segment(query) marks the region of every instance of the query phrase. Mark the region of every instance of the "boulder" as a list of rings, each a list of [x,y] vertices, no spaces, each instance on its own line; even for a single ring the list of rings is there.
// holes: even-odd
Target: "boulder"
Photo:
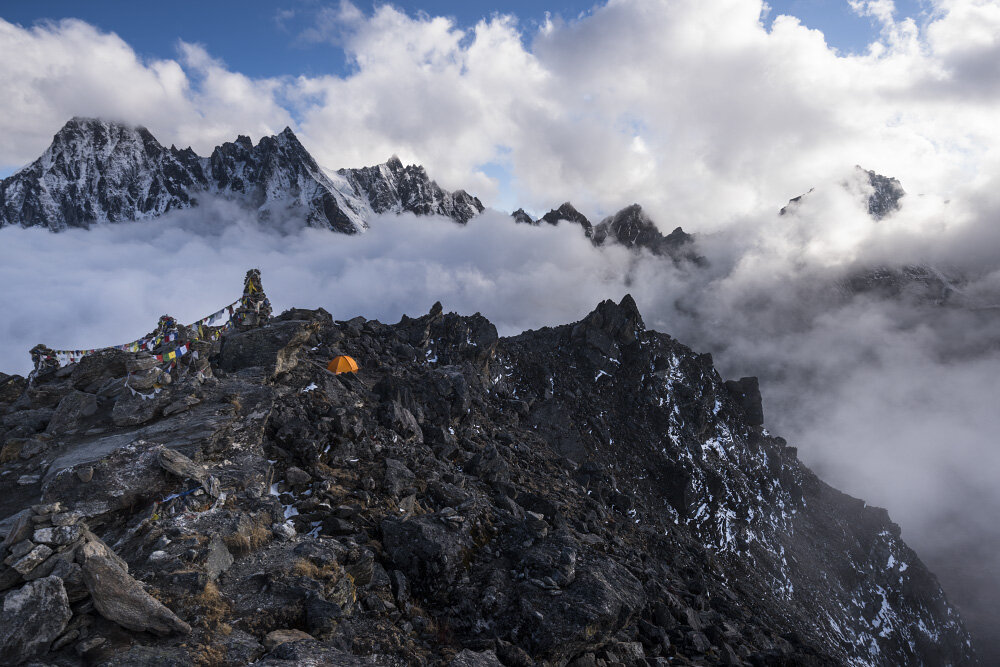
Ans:
[[[433,515],[425,515],[410,520],[387,519],[382,522],[383,543],[386,555],[391,563],[405,574],[416,590],[439,597],[446,596],[449,587],[459,575],[463,565],[463,555],[473,544],[467,533],[448,528]]]
[[[294,486],[305,485],[309,484],[312,480],[312,476],[308,473],[300,468],[291,465],[286,471],[286,479],[288,483]]]
[[[228,549],[225,543],[220,536],[216,534],[211,539],[205,563],[206,573],[211,581],[215,581],[219,576],[230,568],[234,562],[234,558]]]
[[[98,540],[91,538],[86,541],[78,551],[78,559],[83,572],[84,583],[91,595],[95,607],[102,616],[130,630],[151,632],[163,636],[175,633],[189,633],[191,628],[160,602],[145,592],[140,583],[130,576],[119,558]]]
[[[32,538],[34,542],[38,543],[58,546],[71,544],[80,538],[83,530],[80,525],[75,524],[71,525],[59,526],[42,528],[35,531]]]
[[[72,615],[68,598],[61,579],[50,575],[28,583],[5,596],[0,614],[0,664],[17,665],[45,654],[51,644],[64,630]]]
[[[172,474],[182,479],[192,479],[201,482],[206,478],[207,473],[204,467],[193,462],[190,458],[175,450],[167,448],[163,448],[158,451],[157,460],[161,467]]]
[[[10,521],[10,526],[0,548],[9,548],[18,543],[30,537],[33,531],[32,514],[31,509],[26,509],[13,516],[15,517]]]
[[[256,328],[224,336],[218,364],[225,372],[232,372],[247,368],[260,367],[271,373],[278,373],[290,370],[297,364],[298,352],[320,326],[318,322],[293,321],[276,322],[265,328]]]
[[[93,394],[73,390],[60,400],[47,426],[46,432],[50,434],[66,434],[75,433],[79,428],[80,421],[95,414],[98,409],[97,397]]]
[[[180,647],[167,647],[134,645],[127,650],[120,652],[101,662],[101,667],[186,667],[192,664],[192,656]]]
[[[383,487],[386,492],[394,497],[400,497],[409,488],[415,483],[415,474],[400,461],[393,459],[385,459],[385,472],[383,480]]]
[[[113,423],[117,426],[124,427],[138,426],[153,420],[161,411],[170,400],[163,391],[149,396],[143,395],[139,393],[133,394],[127,391],[122,393],[116,401],[111,414]]]
[[[46,545],[36,545],[30,551],[12,564],[12,568],[23,576],[28,574],[43,562],[53,553],[53,549]]]

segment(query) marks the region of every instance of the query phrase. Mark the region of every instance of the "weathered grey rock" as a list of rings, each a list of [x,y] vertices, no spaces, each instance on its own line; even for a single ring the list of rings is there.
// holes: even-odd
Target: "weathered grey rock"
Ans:
[[[46,433],[55,434],[75,433],[81,420],[94,415],[98,408],[97,398],[94,394],[73,390],[60,400],[46,428]]]
[[[4,416],[0,422],[8,432],[7,437],[28,437],[44,430],[54,414],[54,410],[50,408],[36,408],[38,409],[21,410]]]
[[[157,446],[142,440],[134,440],[134,433],[105,437],[66,453],[53,463],[46,478],[43,493],[43,499],[65,499],[77,511],[89,518],[122,509],[144,506],[167,495],[176,481],[169,479],[157,462]],[[83,483],[76,473],[82,468],[91,468],[90,483]],[[80,463],[80,459],[97,461],[74,468],[68,467]]]
[[[298,353],[317,329],[317,324],[303,321],[284,321],[275,323],[265,328],[259,328],[228,335],[224,338],[220,356],[220,365],[227,373],[248,367],[262,367],[269,372],[277,373],[291,370],[297,363]]]
[[[297,467],[293,466],[287,469],[286,474],[286,479],[290,485],[304,485],[310,483],[312,480],[312,475]]]
[[[91,595],[96,609],[102,616],[130,630],[147,631],[160,635],[190,632],[191,628],[164,605],[147,593],[142,587],[121,565],[120,559],[111,558],[107,553],[111,550],[95,539],[88,539],[78,551],[78,557],[83,573],[84,582]]]
[[[31,459],[47,450],[50,444],[49,434],[47,433],[22,440],[21,450],[19,456],[23,460],[27,460]]]
[[[83,530],[80,525],[69,525],[54,527],[42,528],[35,531],[33,537],[33,541],[37,543],[62,546],[76,541],[82,536]]]
[[[745,411],[747,424],[760,426],[764,423],[764,418],[762,404],[762,398],[760,393],[758,379],[752,377],[744,377],[737,381],[727,381],[723,384],[737,403]]]
[[[33,525],[31,521],[32,513],[30,510],[23,510],[17,514],[12,522],[2,543],[2,547],[9,547],[30,537],[33,531]]]
[[[207,473],[204,467],[193,462],[190,458],[175,450],[164,447],[158,451],[157,459],[160,466],[172,474],[182,479],[192,479],[200,482],[206,478]]]
[[[157,388],[161,388],[167,384],[166,378],[167,374],[158,367],[154,367],[147,370],[140,371],[130,374],[127,379],[125,393],[131,394],[133,391],[145,394],[153,393]]]
[[[74,649],[77,655],[84,656],[96,648],[106,643],[106,638],[99,636],[95,636],[80,642],[76,645]]]
[[[504,667],[493,650],[488,650],[480,652],[476,652],[469,649],[464,649],[451,660],[448,667]]]
[[[270,650],[281,644],[303,640],[315,640],[312,636],[303,631],[295,629],[278,629],[270,632],[264,637],[263,644],[266,649]]]
[[[133,357],[126,361],[125,366],[128,373],[136,373],[157,367],[159,363],[152,354],[145,352],[140,352]]]
[[[209,544],[208,553],[205,564],[206,573],[211,581],[215,581],[219,576],[230,568],[234,562],[234,558],[226,546],[223,540],[218,535],[214,535]]]
[[[52,515],[51,520],[53,525],[58,527],[65,526],[70,526],[78,523],[83,518],[82,513],[74,511],[69,512],[61,512]]]
[[[30,581],[52,575],[61,564],[73,562],[75,555],[76,545],[71,545],[53,553],[44,561],[23,577],[26,581]]]
[[[294,538],[296,534],[295,527],[289,522],[273,523],[271,529],[275,535],[284,540],[290,540]]]
[[[4,598],[2,611],[0,615],[0,664],[17,665],[45,654],[51,644],[64,630],[72,615],[63,582],[57,577],[49,576],[26,584],[19,589],[8,593]]]
[[[63,504],[60,502],[54,502],[50,503],[33,505],[31,509],[34,514],[38,516],[43,515],[48,515],[54,513],[61,512],[63,509]]]
[[[400,497],[406,490],[412,486],[415,480],[415,474],[400,461],[393,459],[385,459],[385,474],[383,480],[383,484],[386,492],[396,497]]]
[[[82,568],[74,561],[60,558],[51,572],[51,576],[59,577],[63,582],[70,603],[76,602],[90,596],[87,590],[83,580]],[[56,554],[61,557],[64,554]],[[71,556],[76,557],[74,552]]]
[[[127,375],[126,363],[135,358],[132,353],[110,349],[100,351],[86,356],[80,361],[73,365],[70,376],[71,383],[76,389],[91,393],[95,393],[110,380],[123,378]]]
[[[23,576],[26,575],[48,558],[54,552],[48,545],[36,545],[29,553],[13,563],[12,568]]]
[[[129,392],[124,392],[116,401],[111,414],[113,423],[117,426],[124,427],[138,426],[146,423],[158,416],[168,400],[163,392],[147,397]]]
[[[0,403],[11,403],[17,400],[23,393],[27,386],[27,379],[18,375],[8,375],[4,373],[0,373]]]
[[[29,539],[26,539],[11,546],[9,552],[12,563],[29,553],[37,545]]]

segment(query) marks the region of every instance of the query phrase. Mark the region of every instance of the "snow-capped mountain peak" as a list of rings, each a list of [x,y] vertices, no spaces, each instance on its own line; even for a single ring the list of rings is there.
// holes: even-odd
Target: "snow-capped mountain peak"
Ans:
[[[369,217],[386,211],[444,215],[464,224],[484,209],[479,200],[463,191],[448,192],[439,187],[419,165],[404,166],[395,155],[382,165],[327,173],[316,162],[288,126],[277,135],[263,137],[256,145],[244,134],[215,148],[209,157],[200,157],[191,149],[164,148],[146,128],[92,118],[72,118],[54,137],[51,146],[34,162],[0,183],[0,225],[43,226],[53,230],[153,218],[171,210],[195,207],[201,194],[219,195],[242,202],[266,217],[284,209],[301,210],[308,224],[350,234],[365,230]]]

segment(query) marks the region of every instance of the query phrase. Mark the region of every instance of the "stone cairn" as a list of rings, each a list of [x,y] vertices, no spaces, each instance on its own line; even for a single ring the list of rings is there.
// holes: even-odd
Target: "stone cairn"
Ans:
[[[55,371],[60,367],[55,357],[55,351],[43,344],[39,343],[29,351],[34,367],[31,378],[42,376]]]
[[[190,375],[195,375],[202,378],[211,376],[209,357],[213,350],[214,341],[210,338],[200,338],[201,333],[194,328],[178,324],[176,319],[168,315],[164,315],[159,318],[157,328],[145,337],[164,341],[153,352],[143,351],[137,353],[125,363],[129,374],[128,386],[136,392],[145,394],[168,385],[178,378]],[[187,346],[187,353],[170,362],[159,360],[155,357],[176,351],[183,346]]]
[[[261,275],[259,269],[250,269],[245,276],[244,291],[239,306],[235,311],[233,318],[233,323],[237,330],[244,330],[256,328],[266,324],[271,315],[272,311],[270,302],[263,290],[261,282]]]
[[[190,626],[145,591],[141,584],[128,573],[128,565],[88,528],[80,512],[66,510],[59,502],[30,507],[17,517],[0,546],[0,594],[4,594],[3,610],[0,616],[0,664],[16,664],[75,643],[75,651],[81,656],[106,641],[90,627],[95,622],[95,613],[129,630],[151,632],[162,636],[190,632]]]

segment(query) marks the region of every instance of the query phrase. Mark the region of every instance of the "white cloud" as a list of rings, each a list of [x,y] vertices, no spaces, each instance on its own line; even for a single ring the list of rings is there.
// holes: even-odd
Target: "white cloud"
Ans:
[[[376,218],[369,233],[353,238],[274,219],[264,225],[249,220],[245,211],[229,201],[208,200],[198,209],[173,213],[150,224],[114,225],[54,234],[43,230],[8,227],[0,230],[0,282],[11,288],[0,291],[0,366],[6,372],[27,372],[31,365],[26,351],[39,341],[60,349],[93,348],[141,337],[165,311],[183,321],[194,321],[237,299],[241,291],[243,273],[254,266],[261,267],[267,292],[279,311],[293,306],[326,308],[337,318],[349,319],[359,314],[388,321],[427,311],[436,299],[467,315],[482,309],[507,336],[531,327],[559,324],[581,318],[602,298],[620,295],[629,254],[622,248],[599,254],[574,225],[532,227],[514,224],[508,215],[489,211],[463,228],[447,218],[405,216]],[[539,296],[538,285],[546,285],[545,293]]]
[[[553,20],[527,30],[511,16],[496,16],[465,29],[446,18],[408,14],[384,4],[369,14],[346,0],[317,10],[313,27],[296,39],[332,42],[342,47],[353,65],[349,75],[257,79],[230,69],[211,55],[212,45],[180,44],[176,60],[143,60],[121,38],[73,20],[27,28],[0,22],[0,85],[17,93],[0,100],[0,164],[23,164],[39,154],[54,131],[71,115],[103,115],[146,125],[166,143],[191,144],[202,153],[241,132],[256,137],[292,124],[321,164],[333,168],[379,163],[395,152],[407,161],[422,162],[446,188],[465,188],[493,201],[499,185],[480,171],[480,164],[500,161],[510,166],[515,199],[531,210],[544,210],[569,198],[590,215],[610,212],[634,201],[642,202],[665,228],[718,229],[775,205],[855,163],[899,177],[910,190],[947,196],[956,193],[998,159],[998,126],[994,120],[998,81],[1000,5],[996,0],[937,0],[924,25],[896,16],[889,0],[854,0],[855,9],[883,22],[883,34],[866,54],[843,56],[791,16],[776,16],[769,31],[760,23],[765,4],[755,0],[645,0],[614,0],[573,21]]]
[[[181,44],[182,60],[144,60],[118,36],[103,32],[81,21],[71,19],[25,28],[0,20],[0,86],[6,92],[0,102],[0,167],[18,167],[35,159],[49,143],[53,134],[72,116],[94,116],[145,125],[165,144],[191,145],[205,154],[216,144],[235,138],[237,132],[256,136],[276,132],[292,122],[290,114],[274,102],[279,82],[253,79],[227,70],[200,46]]]

